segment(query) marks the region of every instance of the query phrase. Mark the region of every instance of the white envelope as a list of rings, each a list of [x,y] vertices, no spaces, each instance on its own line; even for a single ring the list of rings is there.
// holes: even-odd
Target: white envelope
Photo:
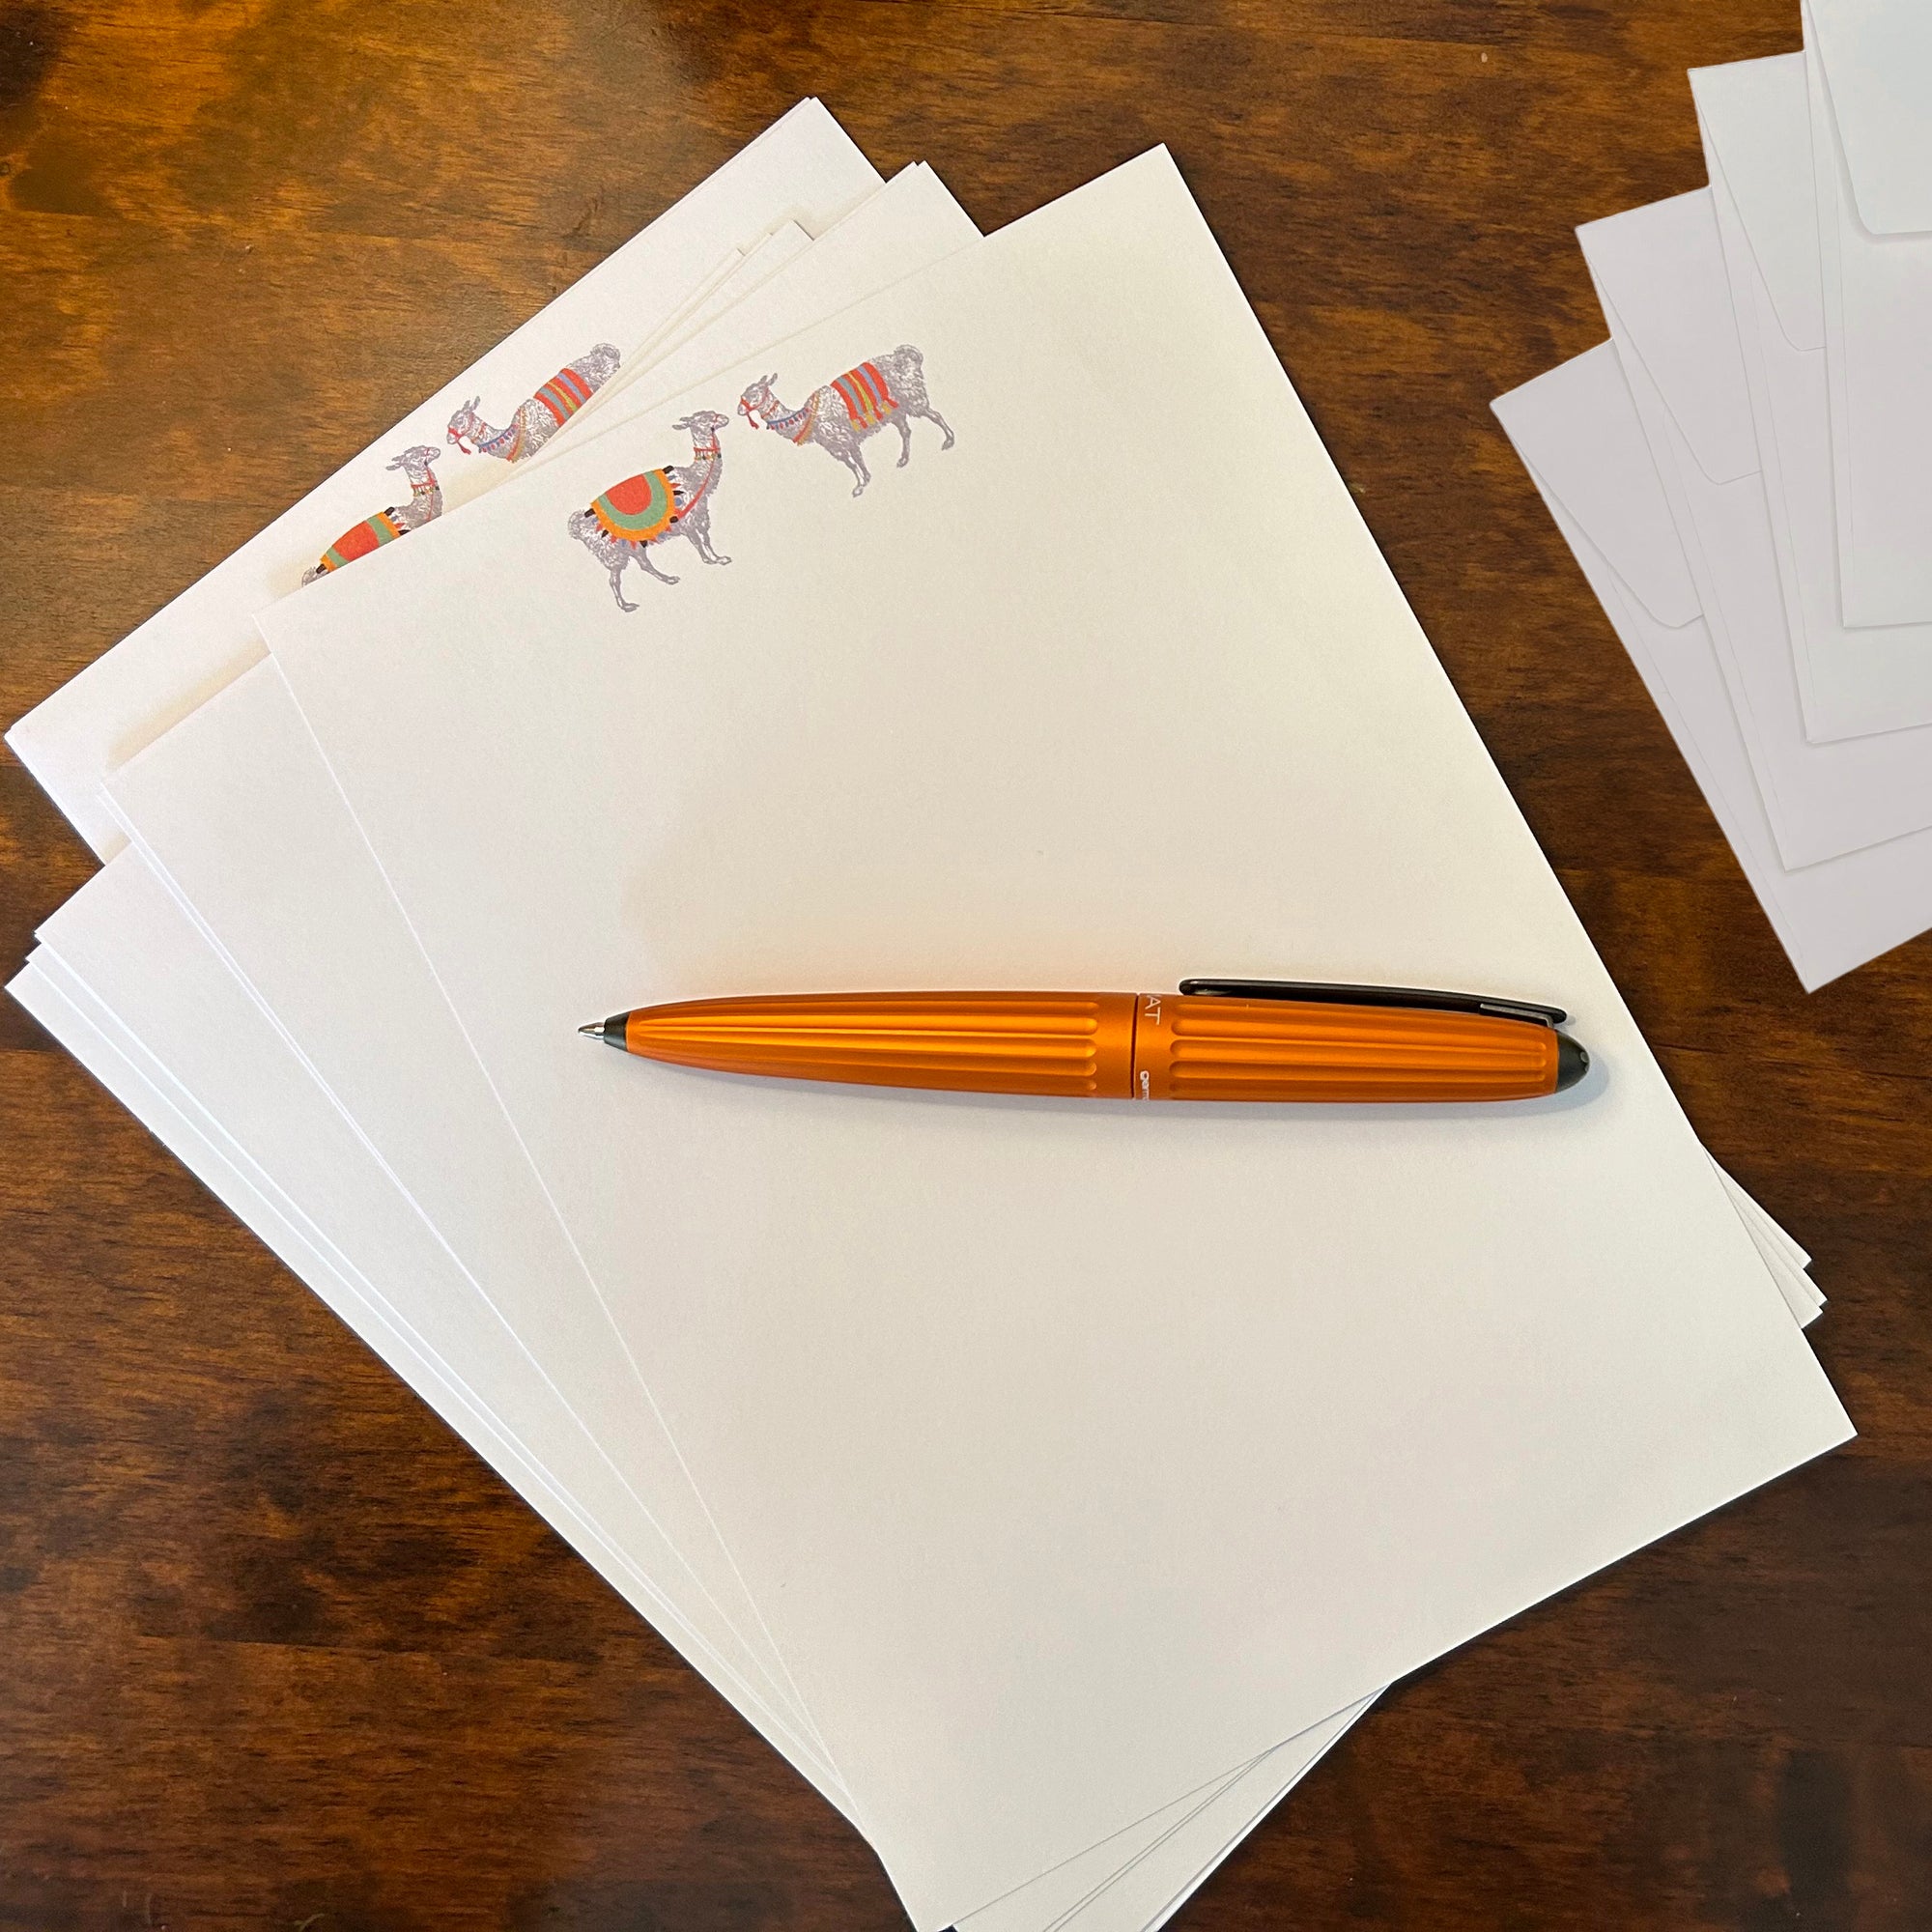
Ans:
[[[1494,409],[1663,717],[1804,985],[1810,991],[1932,925],[1932,833],[1922,833],[1792,871],[1780,863],[1730,698],[1669,514],[1667,501],[1614,346],[1606,342],[1495,401]]]
[[[1932,11],[1919,0],[1808,0],[1807,43],[1816,47],[1828,82],[1847,175],[1860,223],[1874,235],[1932,231]]]
[[[1924,348],[1932,333],[1932,220],[1924,220],[1928,191],[1923,153],[1932,136],[1932,66],[1926,58],[1926,10],[1919,0],[1861,0],[1806,13],[1806,67],[1810,99],[1844,622],[1856,626],[1932,622],[1932,371]]]
[[[1691,71],[1716,213],[1738,322],[1807,736],[1816,743],[1932,724],[1932,624],[1854,629],[1841,622],[1830,402],[1804,57],[1797,53]]]
[[[1664,487],[1783,864],[1800,867],[1932,827],[1932,726],[1817,745],[1806,738],[1742,351],[1719,234],[1708,187],[1587,224],[1577,232]]]

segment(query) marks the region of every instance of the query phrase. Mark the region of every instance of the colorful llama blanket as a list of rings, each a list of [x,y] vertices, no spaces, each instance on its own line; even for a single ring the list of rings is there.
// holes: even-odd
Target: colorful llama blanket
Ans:
[[[657,469],[623,480],[593,500],[590,511],[606,533],[619,542],[647,543],[664,533],[682,512],[676,484],[668,469]]]
[[[375,514],[340,536],[324,554],[320,561],[324,572],[333,571],[371,554],[379,548],[407,534],[407,527],[398,522],[392,510]]]
[[[876,363],[866,362],[834,380],[827,387],[838,396],[854,428],[863,436],[878,428],[898,406]],[[825,389],[813,391],[803,406],[793,412],[767,416],[765,427],[802,445],[811,439]]]
[[[898,406],[883,374],[875,363],[867,361],[837,378],[831,386],[838,392],[854,426],[863,434],[879,426]]]
[[[565,367],[536,390],[535,399],[548,409],[559,426],[588,401],[594,391],[593,385],[574,368]]]

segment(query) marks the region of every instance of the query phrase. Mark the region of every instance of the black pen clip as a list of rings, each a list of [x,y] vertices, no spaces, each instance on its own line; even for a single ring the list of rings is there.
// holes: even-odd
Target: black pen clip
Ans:
[[[1216,996],[1244,999],[1296,1001],[1465,1012],[1509,1018],[1552,1027],[1560,1026],[1567,1018],[1565,1010],[1551,1006],[1493,997],[1417,988],[1257,980],[1193,978],[1181,980],[1179,989],[1183,996]]]

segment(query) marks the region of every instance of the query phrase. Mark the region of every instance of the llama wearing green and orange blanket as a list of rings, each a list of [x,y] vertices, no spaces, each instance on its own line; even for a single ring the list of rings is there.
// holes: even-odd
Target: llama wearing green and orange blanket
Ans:
[[[903,346],[861,364],[815,390],[799,409],[787,411],[772,391],[776,374],[760,378],[744,391],[738,408],[753,427],[767,428],[802,446],[811,442],[823,448],[848,469],[855,478],[854,497],[862,494],[871,479],[860,445],[890,423],[901,438],[900,469],[910,461],[912,418],[932,420],[944,434],[943,449],[952,448],[956,438],[945,420],[929,404],[920,350],[908,344]]]
[[[680,580],[656,568],[648,550],[672,536],[687,537],[706,564],[728,564],[731,559],[715,552],[708,533],[711,500],[722,477],[722,455],[717,435],[729,419],[718,412],[702,409],[671,426],[692,433],[694,447],[692,464],[649,470],[624,479],[567,519],[567,534],[582,543],[608,571],[612,593],[621,611],[632,611],[639,608],[623,599],[621,581],[625,566],[634,559],[646,574],[671,585]]]
[[[503,429],[495,429],[479,414],[480,395],[461,405],[448,422],[447,441],[467,454],[477,453],[512,463],[531,457],[582,408],[618,367],[621,355],[613,344],[600,343],[585,355],[569,363],[521,404]]]
[[[413,445],[385,466],[390,470],[402,469],[411,486],[411,499],[406,505],[392,505],[370,516],[338,537],[300,580],[304,585],[369,554],[441,515],[443,503],[440,488],[430,466],[441,456],[435,446]]]

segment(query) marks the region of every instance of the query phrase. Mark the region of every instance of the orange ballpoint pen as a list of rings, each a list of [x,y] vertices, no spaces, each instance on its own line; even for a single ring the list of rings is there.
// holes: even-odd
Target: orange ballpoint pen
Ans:
[[[1520,1100],[1574,1087],[1590,1066],[1584,1048],[1557,1028],[1567,1015],[1558,1009],[1511,1000],[1405,988],[1190,978],[1176,994],[997,991],[779,995],[688,1001],[639,1009],[579,1030],[643,1058],[712,1071],[875,1086],[1087,1098],[1269,1102],[1424,1102]]]

